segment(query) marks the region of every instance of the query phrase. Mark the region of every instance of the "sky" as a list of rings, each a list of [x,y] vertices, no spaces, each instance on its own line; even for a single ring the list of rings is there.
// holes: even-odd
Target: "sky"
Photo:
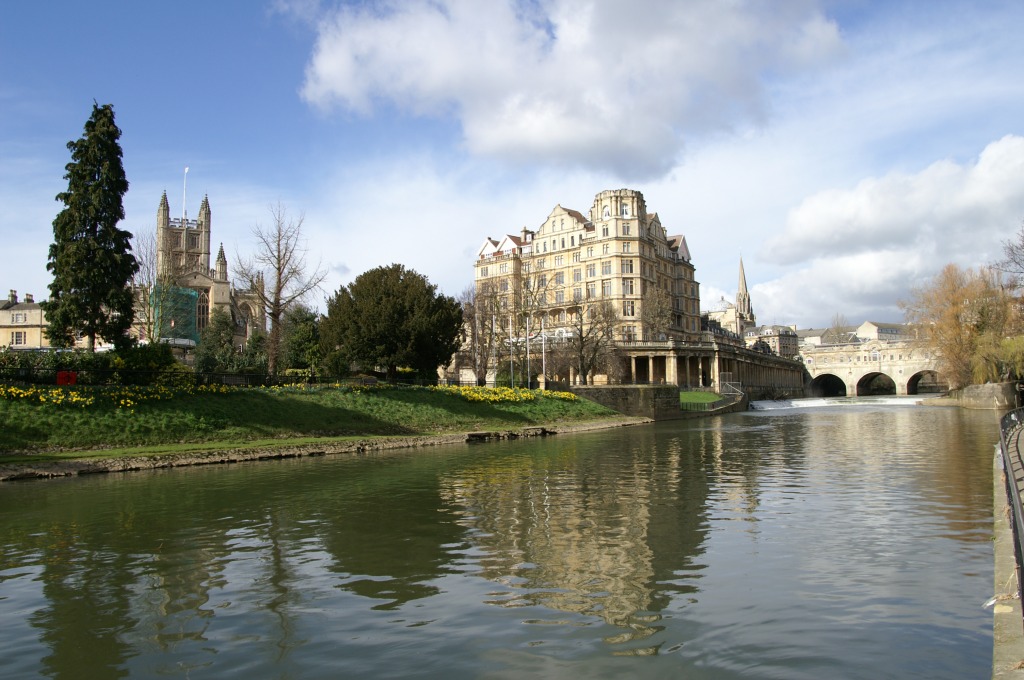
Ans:
[[[942,0],[398,0],[392,1],[244,0],[149,2],[0,2],[0,287],[44,298],[51,279],[45,265],[71,140],[79,138],[95,102],[114,106],[129,184],[122,227],[134,233],[153,232],[160,195],[166,191],[173,216],[196,216],[204,194],[211,204],[214,248],[222,242],[230,265],[254,250],[253,227],[271,225],[271,208],[278,205],[303,226],[309,268],[328,272],[322,289],[308,301],[323,310],[326,298],[368,269],[397,262],[422,274],[447,295],[457,296],[472,284],[474,260],[486,238],[538,227],[557,204],[587,214],[597,192],[621,188],[639,189],[670,234],[685,234],[701,286],[702,309],[735,299],[741,257],[757,322],[821,328],[841,313],[850,323],[903,321],[900,305],[949,263],[973,268],[995,262],[1024,225],[1024,2]]]

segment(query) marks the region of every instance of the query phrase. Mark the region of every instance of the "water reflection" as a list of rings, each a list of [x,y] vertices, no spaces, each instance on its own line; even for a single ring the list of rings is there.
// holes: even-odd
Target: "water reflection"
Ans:
[[[264,463],[0,486],[0,613],[6,624],[0,647],[7,675],[73,678],[200,674],[298,677],[450,675],[523,677],[529,669],[551,672],[567,663],[591,677],[639,673],[630,657],[655,657],[642,673],[696,677],[818,677],[842,669],[842,677],[969,677],[990,652],[986,616],[977,605],[990,595],[991,445],[995,420],[955,412],[832,408],[810,413],[740,414],[727,418],[536,440],[375,456]]]

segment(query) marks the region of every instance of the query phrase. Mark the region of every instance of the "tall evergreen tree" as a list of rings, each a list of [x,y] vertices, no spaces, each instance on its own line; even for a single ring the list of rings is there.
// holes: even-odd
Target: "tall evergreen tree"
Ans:
[[[50,285],[50,300],[42,303],[49,323],[47,334],[53,346],[66,347],[73,345],[76,332],[88,339],[87,348],[93,352],[97,336],[120,345],[127,340],[127,332],[133,321],[133,299],[131,281],[138,268],[131,246],[131,233],[116,226],[125,217],[122,200],[129,186],[122,166],[121,132],[115,123],[113,107],[108,104],[100,106],[94,102],[92,114],[85,124],[83,137],[67,144],[72,160],[66,166],[67,190],[55,197],[65,205],[53,222],[54,240],[50,247],[47,269],[53,273],[53,281]]]

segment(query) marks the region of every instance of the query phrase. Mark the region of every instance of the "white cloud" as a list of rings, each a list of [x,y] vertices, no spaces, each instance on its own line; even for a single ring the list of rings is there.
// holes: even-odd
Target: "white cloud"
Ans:
[[[1024,216],[1024,185],[1019,181],[1024,174],[1024,138],[1010,135],[988,145],[975,161],[960,165],[948,160],[937,161],[916,174],[892,173],[882,177],[862,180],[855,188],[823,191],[807,198],[789,214],[783,233],[765,244],[765,257],[783,264],[793,264],[826,257],[876,251],[881,247],[915,251],[934,247],[952,261],[958,261],[963,253],[976,253],[976,248],[959,248],[983,241],[999,241]]]
[[[842,48],[837,27],[808,2],[773,4],[716,1],[554,0],[532,4],[511,1],[440,0],[428,3],[388,2],[342,8],[322,18],[302,92],[307,101],[325,110],[339,108],[367,116],[382,104],[416,115],[455,115],[461,123],[465,146],[474,153],[521,161],[610,171],[625,179],[661,176],[676,163],[687,135],[760,121],[768,115],[763,82],[768,76],[812,67],[837,55]]]

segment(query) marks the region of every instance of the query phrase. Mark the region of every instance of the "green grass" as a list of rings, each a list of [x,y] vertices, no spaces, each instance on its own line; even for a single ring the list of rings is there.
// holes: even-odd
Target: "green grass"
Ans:
[[[692,403],[701,404],[712,403],[720,400],[722,398],[719,394],[712,392],[686,391],[680,391],[680,404]]]
[[[291,446],[328,439],[425,435],[561,424],[617,417],[617,413],[587,400],[563,400],[544,395],[494,402],[468,401],[465,397],[420,388],[356,390],[326,387],[315,389],[284,389],[240,388],[221,393],[198,393],[187,391],[150,399],[133,397],[133,405],[126,407],[106,393],[85,406],[66,403],[42,403],[30,397],[0,399],[0,453],[6,454],[2,461],[15,462],[14,454],[26,454],[53,453],[62,457],[82,458],[89,449],[101,449],[106,457],[115,452],[154,455],[209,449],[225,449],[286,440]],[[69,456],[59,452],[74,450]]]

